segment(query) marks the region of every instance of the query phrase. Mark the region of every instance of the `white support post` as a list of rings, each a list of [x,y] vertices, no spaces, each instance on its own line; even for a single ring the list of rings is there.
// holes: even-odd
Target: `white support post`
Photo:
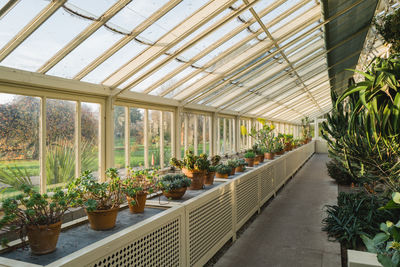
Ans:
[[[125,140],[124,140],[125,162],[126,174],[128,174],[128,169],[130,166],[130,108],[126,106],[125,108],[124,106],[125,116],[124,134]]]
[[[171,156],[180,159],[181,157],[181,112],[182,108],[178,106],[175,110],[171,119],[172,120],[171,127]]]
[[[206,154],[207,154],[206,147],[206,120],[209,118],[206,116],[202,116],[203,120],[202,121],[202,136],[203,140],[202,144],[203,148],[203,153]]]
[[[218,155],[221,154],[220,147],[221,149],[220,138],[221,140],[220,132],[221,128],[220,130],[221,127],[220,122],[221,118],[217,118],[216,121],[217,119],[217,137],[216,141],[217,147],[216,146],[217,150],[216,150]]]
[[[215,136],[214,134],[216,130],[215,125],[214,115],[212,116],[208,116],[209,126],[209,155],[211,156],[215,155],[215,151],[216,151],[214,147],[216,142],[215,141]]]
[[[145,109],[144,112],[144,166],[145,168],[149,168],[149,122],[148,113],[148,109]]]
[[[39,128],[39,149],[40,171],[40,193],[46,193],[46,189],[47,185],[46,184],[47,180],[46,171],[46,113],[47,105],[46,107],[47,101],[46,97],[42,97],[40,103],[40,107]]]
[[[233,150],[233,128],[232,119],[228,119],[229,135],[229,149],[228,153],[231,154],[232,154]]]
[[[75,127],[74,132],[75,142],[74,146],[75,152],[75,177],[79,177],[81,172],[81,103],[80,101],[76,101],[75,106],[76,104],[75,113]]]
[[[194,134],[194,141],[193,139],[194,145],[194,151],[195,155],[198,155],[198,118],[196,114],[193,114],[194,120],[194,131],[193,136]]]
[[[188,120],[188,114],[186,113],[183,114],[184,118],[184,146],[185,154],[188,148],[188,123],[189,125]]]
[[[223,118],[223,153],[225,154],[227,153],[227,149],[226,134],[227,133],[226,128],[226,118]]]
[[[159,111],[160,113],[159,130],[160,128],[160,167],[163,168],[164,168],[164,133],[164,113],[163,111]]]
[[[248,134],[247,135],[247,141],[246,146],[248,149],[251,148],[251,138],[249,134],[251,131],[251,120],[247,120],[247,126],[246,126]]]

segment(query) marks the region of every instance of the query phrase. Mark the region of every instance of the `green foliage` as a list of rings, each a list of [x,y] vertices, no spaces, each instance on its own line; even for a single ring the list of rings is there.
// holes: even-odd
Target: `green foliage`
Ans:
[[[238,166],[246,166],[249,164],[243,159],[239,159],[237,160]]]
[[[119,207],[123,200],[121,196],[122,190],[121,181],[118,175],[118,170],[114,168],[109,168],[106,172],[109,181],[102,183],[98,182],[90,170],[83,172],[81,176],[72,181],[68,186],[68,193],[76,192],[78,196],[73,203],[74,206],[81,206],[85,207],[88,211],[101,210],[106,210]]]
[[[258,146],[253,149],[256,154],[262,154],[265,152],[271,152],[271,154],[274,150],[274,132],[273,134],[274,126],[272,125],[268,125],[264,123],[263,122],[263,127],[259,130],[258,131],[253,127],[249,135],[254,138],[256,143],[255,145]],[[264,148],[264,151],[261,151],[260,148]]]
[[[219,163],[221,159],[221,156],[217,155],[214,155],[211,159],[211,165],[213,166],[217,166]]]
[[[209,169],[208,167],[208,172],[216,172],[216,166],[210,165]]]
[[[132,171],[132,169],[129,169],[126,179],[122,182],[122,192],[128,196],[135,199],[138,194],[151,194],[157,191],[158,179],[158,174],[156,169],[148,169],[136,171]],[[130,204],[134,205],[136,201],[134,199]]]
[[[159,187],[163,190],[167,190],[165,191],[177,189],[190,186],[191,182],[191,179],[187,178],[186,176],[182,174],[178,174],[172,175],[173,174],[170,174],[163,176],[159,182]]]
[[[248,151],[244,154],[244,158],[255,158],[256,155],[255,154],[253,151]]]
[[[235,159],[231,159],[227,161],[227,165],[233,169],[239,166],[239,162]]]
[[[193,150],[190,149],[185,152],[185,156],[182,161],[175,158],[171,158],[170,163],[173,166],[180,168],[180,169],[185,168],[189,170],[208,170],[209,167],[211,163],[209,162],[207,158],[207,154],[201,154],[200,156],[196,156],[193,151]]]
[[[232,168],[228,165],[220,164],[216,167],[216,171],[221,174],[230,174],[232,170]]]
[[[301,133],[303,139],[306,139],[311,137],[310,122],[309,117],[304,117],[306,118],[302,118],[301,121],[302,132]]]
[[[31,186],[22,184],[18,189],[23,193],[13,198],[9,198],[3,201],[2,204],[4,215],[0,221],[0,229],[7,231],[16,231],[20,236],[22,240],[26,233],[26,225],[49,225],[61,221],[63,215],[68,209],[73,201],[77,198],[78,194],[75,192],[64,193],[60,188],[50,194],[41,194],[34,191]],[[8,243],[6,239],[1,242],[5,245]]]
[[[342,165],[342,163],[334,159],[332,159],[332,160],[326,163],[327,168],[329,176],[337,182],[338,184],[343,185],[349,185],[354,181],[344,165]]]
[[[390,14],[384,17],[383,18],[381,22],[376,21],[375,19],[374,24],[378,32],[384,39],[386,44],[391,44],[391,52],[396,53],[400,53],[400,9],[398,9],[391,14]]]
[[[341,192],[338,197],[337,201],[337,205],[326,205],[326,211],[327,217],[323,219],[323,231],[327,232],[329,238],[339,242],[349,249],[356,249],[362,244],[360,236],[361,234],[368,235],[373,235],[378,232],[380,221],[397,217],[399,214],[386,210],[381,210],[377,209],[385,202],[385,199],[376,195],[368,194],[364,192],[354,193],[347,193]]]
[[[7,165],[4,169],[0,169],[0,182],[4,184],[8,185],[16,189],[25,184],[25,185],[32,187],[31,176],[26,168],[21,168],[16,165],[12,167],[8,166]]]

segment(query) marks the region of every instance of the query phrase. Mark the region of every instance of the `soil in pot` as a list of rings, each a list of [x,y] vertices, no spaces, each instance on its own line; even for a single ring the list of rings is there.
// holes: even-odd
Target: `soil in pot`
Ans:
[[[204,182],[206,173],[203,171],[192,171],[185,168],[182,168],[182,172],[189,178],[193,181],[192,182],[189,188],[189,190],[199,190],[203,189],[204,185]]]
[[[253,167],[254,165],[254,163],[255,159],[253,158],[245,158],[245,160],[247,163],[249,167]]]
[[[235,168],[235,172],[243,172],[243,166],[239,166]]]
[[[129,207],[131,213],[142,213],[144,212],[147,196],[147,194],[143,193],[139,194],[138,194],[133,198],[127,196],[127,199]],[[135,203],[133,206],[130,202],[135,201]]]
[[[217,172],[216,174],[216,178],[223,178],[227,179],[229,175],[230,174],[222,174]]]
[[[47,254],[52,252],[56,250],[56,248],[61,229],[62,221],[56,223],[48,225],[27,225],[27,234],[29,242],[30,247],[33,254],[40,255]]]
[[[207,185],[213,185],[215,174],[215,172],[207,172],[205,176],[204,184]]]
[[[113,228],[115,226],[117,215],[118,215],[119,207],[107,210],[98,210],[92,211],[90,212],[86,210],[86,211],[90,225],[90,227],[94,230],[105,230]]]
[[[187,189],[187,187],[183,187],[181,188],[169,190],[163,190],[163,195],[169,199],[177,200],[182,198],[185,193]]]
[[[266,153],[264,154],[266,159],[271,160],[275,159],[274,158],[274,153]]]

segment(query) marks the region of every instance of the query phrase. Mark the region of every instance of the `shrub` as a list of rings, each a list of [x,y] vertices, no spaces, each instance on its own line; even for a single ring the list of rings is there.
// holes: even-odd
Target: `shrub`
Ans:
[[[160,188],[163,190],[172,190],[190,186],[191,182],[191,179],[187,178],[185,175],[181,174],[177,174],[173,175],[170,174],[163,176],[159,183]]]
[[[332,160],[326,163],[326,164],[329,176],[337,182],[338,184],[343,185],[349,185],[354,181],[351,176],[348,172],[346,168],[340,162],[336,160]]]
[[[361,245],[362,241],[360,237],[361,234],[372,236],[379,232],[379,226],[382,221],[391,220],[398,216],[398,212],[386,210],[378,210],[387,200],[385,198],[363,192],[353,193],[347,193],[341,192],[337,199],[337,205],[327,205],[326,208],[327,217],[323,219],[323,231],[327,232],[328,238],[338,241],[348,249],[355,249]]]
[[[247,151],[244,155],[245,158],[255,158],[255,153],[252,151]]]

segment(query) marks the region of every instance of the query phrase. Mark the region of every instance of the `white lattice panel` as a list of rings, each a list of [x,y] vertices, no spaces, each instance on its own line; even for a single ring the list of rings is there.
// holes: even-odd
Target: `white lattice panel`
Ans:
[[[275,179],[274,184],[275,190],[278,190],[279,188],[282,184],[284,180],[286,175],[285,168],[285,159],[280,159],[275,165]]]
[[[249,175],[244,179],[236,181],[235,189],[236,191],[236,219],[237,227],[240,228],[247,220],[258,208],[259,201],[258,200],[258,175]]]
[[[259,174],[260,178],[261,190],[261,201],[260,205],[262,205],[273,195],[274,191],[274,176],[275,172],[274,168],[276,167],[272,166],[269,166]]]
[[[220,241],[233,230],[232,213],[232,192],[228,190],[228,191],[221,190],[221,194],[219,194],[208,201],[190,211],[188,217],[189,215],[189,256],[190,266],[199,265],[198,262],[205,263],[208,259],[203,258],[209,250],[218,251],[221,246]]]

